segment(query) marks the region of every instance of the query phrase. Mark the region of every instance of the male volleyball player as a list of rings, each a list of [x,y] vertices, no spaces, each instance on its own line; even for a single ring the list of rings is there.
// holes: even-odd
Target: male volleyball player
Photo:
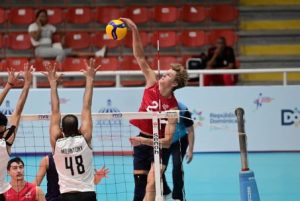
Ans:
[[[78,120],[75,115],[69,114],[61,118],[59,99],[57,90],[58,80],[60,76],[56,72],[56,68],[50,64],[45,66],[47,72],[43,73],[48,77],[51,89],[51,113],[52,111],[50,122],[50,141],[55,163],[59,177],[60,194],[60,200],[63,201],[77,200],[84,201],[97,201],[96,196],[94,182],[93,155],[91,147],[92,133],[92,121],[91,110],[93,91],[93,83],[96,71],[101,67],[99,66],[95,69],[95,61],[91,58],[89,66],[86,62],[86,69],[82,71],[86,78],[86,84],[83,99],[83,105],[81,115],[81,125],[78,130]],[[62,130],[60,127],[60,122],[62,126]],[[61,136],[65,136],[62,139]]]
[[[184,173],[182,164],[184,156],[186,155],[187,163],[191,162],[193,157],[194,139],[194,132],[193,121],[191,118],[191,113],[188,109],[187,106],[180,102],[178,102],[178,108],[180,111],[180,120],[176,126],[176,130],[173,136],[172,144],[170,147],[170,155],[172,156],[173,166],[172,175],[173,181],[173,185],[172,198],[176,201],[185,201],[184,180]],[[165,174],[163,174],[163,180],[164,194],[169,194],[167,193],[171,191],[166,181]]]
[[[181,88],[185,86],[188,78],[188,74],[182,65],[178,64],[170,64],[171,68],[164,74],[160,80],[157,80],[155,73],[148,64],[145,57],[143,48],[138,29],[135,23],[131,20],[127,18],[121,18],[132,31],[133,41],[133,53],[146,79],[146,85],[143,97],[139,111],[164,111],[173,109],[177,109],[177,102],[173,92],[177,89]],[[143,200],[150,201],[154,201],[155,197],[155,190],[154,169],[153,162],[154,158],[153,147],[153,142],[152,138],[153,134],[152,120],[132,120],[131,123],[140,129],[140,135],[136,137],[131,137],[130,141],[134,148],[134,176],[135,182],[134,201],[139,201]],[[163,148],[162,151],[162,159],[163,169],[165,168],[169,157],[168,149],[172,141],[172,136],[175,131],[176,119],[170,119],[167,124],[162,126],[159,133],[160,138],[160,142]]]
[[[49,154],[43,157],[40,163],[40,166],[36,176],[35,182],[32,182],[38,186],[42,183],[43,178],[46,176],[47,180],[47,187],[46,200],[49,201],[59,201],[60,192],[59,190],[58,179],[58,175],[55,164],[54,160],[53,155],[54,154],[50,153]],[[109,169],[104,167],[102,167],[102,168],[95,172],[94,179],[94,184],[97,184],[96,185],[101,182],[102,178],[106,178],[108,177]]]
[[[0,112],[0,157],[1,161],[0,166],[0,201],[5,200],[3,194],[11,187],[10,184],[5,181],[5,176],[7,172],[6,167],[9,160],[9,156],[11,152],[11,147],[14,141],[17,130],[20,120],[22,111],[26,101],[32,80],[32,70],[27,63],[24,67],[23,78],[24,76],[24,83],[23,88],[15,109],[10,119],[10,128],[7,128],[8,119],[4,114]],[[7,83],[2,91],[0,95],[0,103],[1,105],[10,89],[19,81],[18,78],[19,74],[16,74],[14,69],[8,69],[8,79]]]
[[[5,200],[8,201],[45,201],[45,196],[42,190],[37,186],[24,180],[24,162],[19,158],[17,157],[10,160],[7,165],[7,171],[11,178],[11,185],[12,187],[4,194],[5,196]]]

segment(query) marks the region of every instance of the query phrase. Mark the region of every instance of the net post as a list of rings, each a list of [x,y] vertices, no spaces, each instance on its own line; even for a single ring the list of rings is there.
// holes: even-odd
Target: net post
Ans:
[[[163,196],[162,187],[161,176],[160,157],[160,150],[159,139],[159,135],[158,130],[159,132],[158,125],[158,113],[156,112],[155,111],[152,115],[153,133],[153,142],[154,160],[154,164],[155,182],[155,193],[156,191],[155,201],[163,201]]]

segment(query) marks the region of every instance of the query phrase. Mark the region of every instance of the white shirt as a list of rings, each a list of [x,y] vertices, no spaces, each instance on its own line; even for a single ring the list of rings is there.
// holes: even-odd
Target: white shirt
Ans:
[[[91,191],[95,191],[94,178],[93,154],[91,149],[83,136],[77,136],[73,137],[69,137],[60,139],[56,141],[55,149],[54,154],[54,159],[57,170],[59,177],[59,184],[61,193],[65,193],[74,191],[83,192]]]
[[[52,34],[56,32],[56,27],[50,24],[47,24],[41,27],[41,35],[39,40],[37,41],[31,37],[31,42],[33,46],[47,45],[51,45],[52,43]],[[35,22],[31,24],[30,25],[28,28],[28,32],[34,32],[39,30],[39,27],[37,23]]]
[[[11,186],[8,182],[5,181],[5,179],[7,172],[7,165],[10,158],[8,153],[7,151],[6,142],[3,138],[1,139],[0,140],[0,160],[1,158],[0,167],[0,194],[2,194],[9,190]]]

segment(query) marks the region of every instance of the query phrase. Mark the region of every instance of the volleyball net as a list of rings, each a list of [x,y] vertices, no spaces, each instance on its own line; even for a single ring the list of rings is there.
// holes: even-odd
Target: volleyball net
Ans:
[[[160,171],[161,167],[160,152],[162,147],[159,141],[159,119],[179,118],[179,111],[168,111],[166,112],[126,112],[104,113],[98,113],[92,114],[93,124],[93,133],[92,144],[94,155],[94,168],[99,169],[105,165],[110,171],[108,178],[103,179],[96,187],[96,191],[98,200],[104,200],[114,201],[120,200],[125,201],[133,199],[134,182],[133,175],[133,161],[132,152],[133,148],[130,143],[129,138],[139,134],[139,130],[128,122],[129,120],[136,119],[152,119],[153,133],[154,166],[155,172],[155,181],[160,181],[155,183],[156,200],[163,200],[163,196]],[[19,156],[24,160],[25,166],[25,172],[26,180],[30,182],[34,181],[42,157],[51,152],[49,128],[51,115],[47,114],[39,115],[23,115],[18,129],[17,134],[12,150],[13,156]],[[47,193],[46,176],[41,185],[42,189]],[[78,118],[80,122],[81,117],[80,114],[75,114]]]

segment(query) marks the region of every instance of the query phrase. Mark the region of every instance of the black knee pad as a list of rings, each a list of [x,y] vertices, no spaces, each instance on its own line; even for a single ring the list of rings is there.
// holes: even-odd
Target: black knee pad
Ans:
[[[144,196],[145,196],[147,181],[147,175],[145,174],[134,174],[135,187],[134,194],[134,200],[132,201],[143,201]]]

